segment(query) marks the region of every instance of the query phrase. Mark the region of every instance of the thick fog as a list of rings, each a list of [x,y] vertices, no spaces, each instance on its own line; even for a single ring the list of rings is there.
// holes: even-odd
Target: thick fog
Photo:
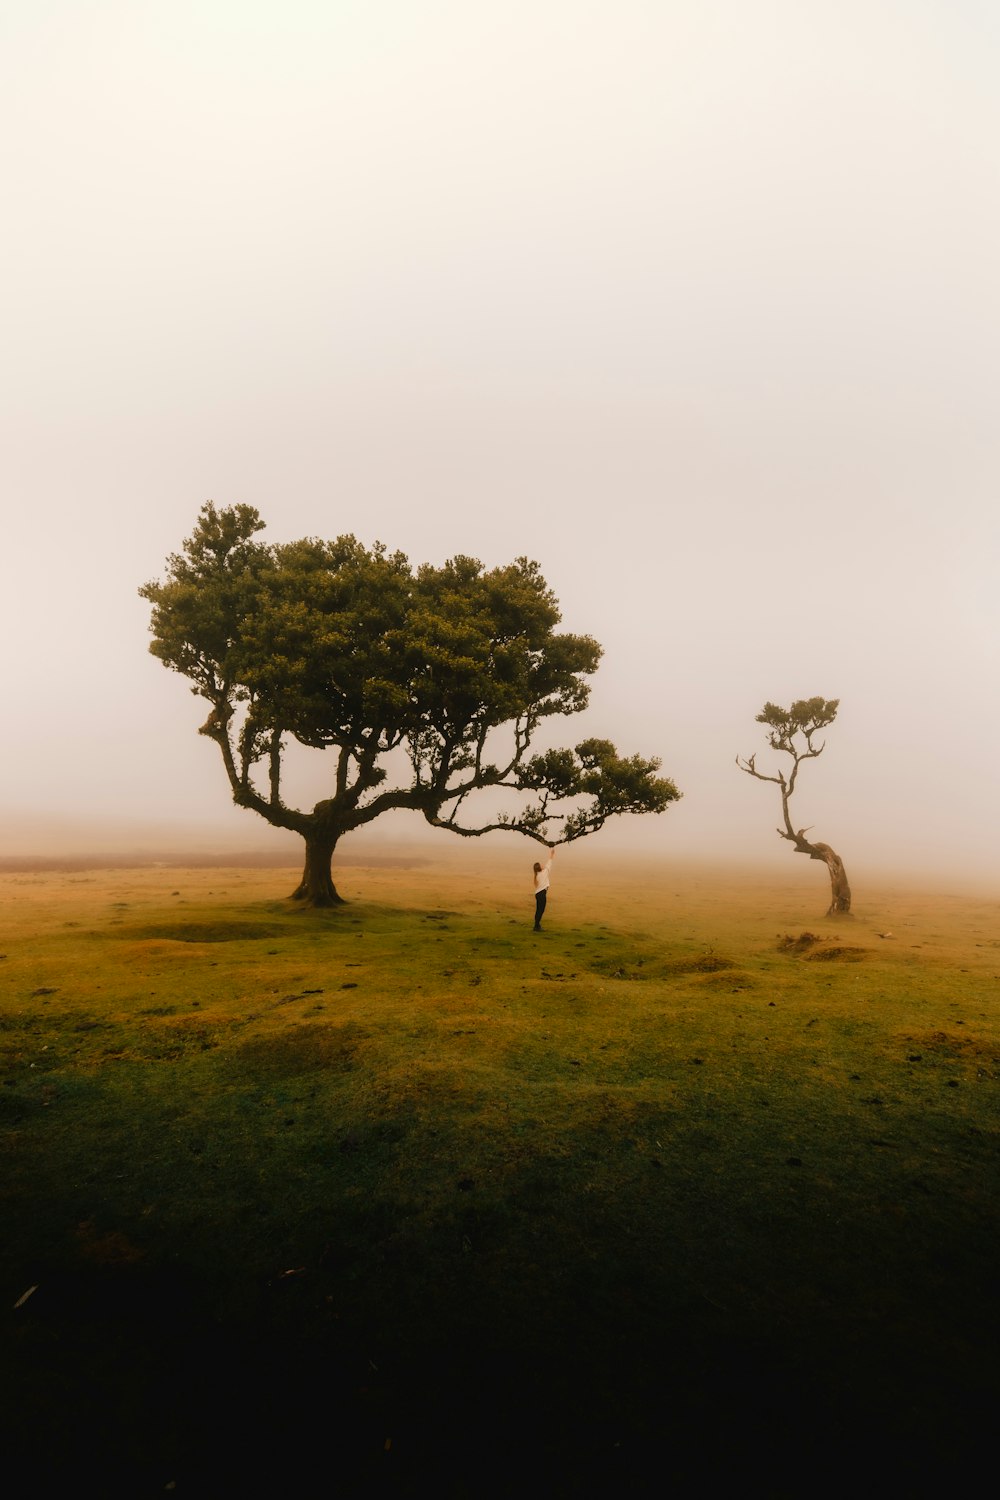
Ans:
[[[494,565],[525,553],[538,560],[572,630],[592,632],[606,649],[587,715],[559,725],[566,744],[597,734],[661,761],[685,796],[667,815],[603,834],[607,845],[714,859],[792,860],[776,836],[777,791],[739,774],[736,754],[774,764],[755,716],[764,703],[818,695],[842,700],[822,758],[802,769],[795,819],[840,851],[849,868],[992,880],[998,873],[998,523],[1000,11],[980,0],[607,0],[174,0],[148,4],[7,0],[0,12],[0,112],[4,141],[2,640],[4,701],[0,851],[249,842],[264,848],[276,833],[231,805],[216,748],[195,732],[205,708],[148,653],[148,607],[135,593],[191,531],[203,501],[258,506],[272,540],[349,532],[434,563],[460,551]]]

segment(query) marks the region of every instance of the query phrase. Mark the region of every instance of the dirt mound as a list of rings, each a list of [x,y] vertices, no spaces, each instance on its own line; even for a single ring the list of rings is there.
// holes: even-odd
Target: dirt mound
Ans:
[[[829,943],[829,939],[804,930],[798,937],[788,934],[778,936],[777,951],[805,958],[808,961],[842,961],[853,962],[860,961],[868,951],[862,948]]]
[[[300,1025],[285,1032],[252,1038],[241,1045],[234,1053],[241,1063],[259,1072],[295,1076],[319,1070],[345,1072],[355,1067],[354,1056],[358,1046],[368,1033],[353,1023],[337,1026],[315,1023]]]
[[[815,944],[824,941],[821,937],[805,930],[797,938],[792,935],[788,934],[778,936],[777,948],[779,952],[788,952],[801,953],[806,951]]]

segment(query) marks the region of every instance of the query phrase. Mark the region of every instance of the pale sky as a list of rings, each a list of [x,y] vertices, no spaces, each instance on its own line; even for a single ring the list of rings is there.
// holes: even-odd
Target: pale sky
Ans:
[[[2,405],[4,730],[0,761],[1,852],[20,852],[110,820],[119,846],[151,823],[267,845],[273,830],[231,807],[216,748],[195,733],[205,710],[148,652],[148,607],[135,593],[191,531],[202,502],[255,504],[273,540],[351,532],[429,562],[466,552],[492,565],[525,553],[538,559],[572,629],[593,633],[607,650],[588,715],[561,723],[564,743],[602,734],[625,751],[659,755],[685,801],[632,833],[636,845],[676,856],[793,858],[777,838],[774,791],[738,774],[733,757],[767,749],[754,717],[766,699],[841,698],[823,759],[803,769],[796,818],[840,851],[853,878],[883,868],[1000,880],[997,522],[1000,367],[1000,8],[986,0],[540,0],[0,0],[0,137],[3,141]]]

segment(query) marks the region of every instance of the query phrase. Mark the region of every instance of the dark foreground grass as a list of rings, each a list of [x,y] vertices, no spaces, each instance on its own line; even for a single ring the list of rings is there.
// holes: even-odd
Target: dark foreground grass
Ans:
[[[398,877],[398,902],[302,916],[278,902],[208,893],[209,876],[186,877],[187,900],[149,876],[131,888],[120,875],[49,888],[23,883],[0,963],[0,1113],[6,1180],[1,1266],[5,1453],[88,1493],[305,1494],[581,1495],[690,1493],[722,1482],[759,1495],[812,1495],[884,1484],[913,1496],[968,1482],[992,1451],[997,1381],[997,1082],[1000,1066],[994,945],[912,929],[886,943],[868,925],[815,926],[816,942],[750,936],[730,909],[712,937],[657,930],[653,897],[631,927],[589,920],[537,937],[507,909],[419,904],[419,887]]]

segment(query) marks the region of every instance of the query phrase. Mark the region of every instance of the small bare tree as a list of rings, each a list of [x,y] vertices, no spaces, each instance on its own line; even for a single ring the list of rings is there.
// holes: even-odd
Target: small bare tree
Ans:
[[[744,760],[737,756],[736,762],[740,769],[759,780],[775,783],[780,787],[784,827],[776,829],[780,836],[792,843],[795,851],[826,863],[831,883],[831,902],[827,915],[850,914],[851,893],[843,863],[839,856],[828,844],[807,840],[806,835],[811,829],[793,829],[788,803],[795,790],[800,763],[818,757],[825,747],[825,741],[817,746],[813,737],[834,722],[840,701],[816,697],[793,702],[788,710],[767,702],[755,721],[769,727],[768,742],[772,749],[783,752],[792,758],[792,768],[787,777],[780,768],[775,775],[768,775],[757,769],[755,754]]]

